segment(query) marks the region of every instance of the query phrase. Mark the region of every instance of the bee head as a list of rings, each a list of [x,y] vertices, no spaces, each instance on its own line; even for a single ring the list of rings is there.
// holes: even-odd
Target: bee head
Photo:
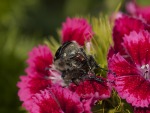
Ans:
[[[60,58],[61,54],[62,55],[65,48],[72,43],[74,42],[69,41],[67,42],[66,42],[61,46],[59,47],[55,54],[55,56],[54,61]]]

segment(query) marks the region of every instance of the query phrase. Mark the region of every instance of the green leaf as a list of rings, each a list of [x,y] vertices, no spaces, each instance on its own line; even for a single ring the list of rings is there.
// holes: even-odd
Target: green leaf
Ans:
[[[92,23],[93,30],[95,34],[92,40],[92,45],[94,49],[92,50],[95,52],[91,53],[95,56],[95,58],[100,65],[104,67],[105,66],[107,66],[107,55],[109,48],[112,43],[112,27],[110,22],[108,16],[103,16],[102,14],[99,18],[93,17],[89,20],[91,20],[91,25]]]
[[[47,46],[48,44],[48,46],[50,49],[53,55],[54,55],[57,50],[61,45],[54,37],[50,36],[49,40],[45,40],[44,42]]]

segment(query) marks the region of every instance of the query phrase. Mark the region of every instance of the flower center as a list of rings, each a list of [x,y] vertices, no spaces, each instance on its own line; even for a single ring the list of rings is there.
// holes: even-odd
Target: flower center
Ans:
[[[149,68],[149,64],[145,64],[147,65],[142,65],[141,67],[144,79],[145,78],[146,79],[150,79],[150,73]]]

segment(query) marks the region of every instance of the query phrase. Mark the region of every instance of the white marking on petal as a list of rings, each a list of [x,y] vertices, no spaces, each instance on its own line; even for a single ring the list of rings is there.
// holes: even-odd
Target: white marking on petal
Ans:
[[[145,64],[147,65],[142,65],[141,67],[144,78],[148,80],[149,78],[150,80],[150,73],[149,68],[149,64]]]

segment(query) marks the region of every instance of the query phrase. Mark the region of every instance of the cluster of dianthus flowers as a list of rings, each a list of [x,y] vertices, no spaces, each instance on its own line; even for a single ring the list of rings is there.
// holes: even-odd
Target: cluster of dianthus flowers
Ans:
[[[108,68],[112,73],[107,73],[105,77],[99,76],[104,82],[98,82],[94,80],[86,80],[82,81],[77,85],[71,83],[66,87],[64,87],[64,83],[60,72],[55,69],[53,63],[54,56],[52,50],[46,45],[40,45],[32,49],[27,60],[28,67],[25,70],[26,74],[20,77],[21,81],[17,83],[19,90],[18,94],[20,99],[23,103],[22,105],[25,109],[31,113],[92,113],[93,108],[97,102],[103,101],[112,97],[112,92],[115,91],[119,97],[125,101],[129,104],[135,113],[150,113],[150,7],[143,8],[139,7],[136,3],[132,2],[127,4],[128,15],[123,13],[119,13],[115,14],[115,22],[114,22],[112,38],[114,44],[110,48],[107,55],[108,63]],[[67,18],[63,24],[62,22],[61,37],[61,44],[68,41],[75,41],[82,47],[91,41],[95,34],[94,33],[91,26],[86,19],[82,18]]]

